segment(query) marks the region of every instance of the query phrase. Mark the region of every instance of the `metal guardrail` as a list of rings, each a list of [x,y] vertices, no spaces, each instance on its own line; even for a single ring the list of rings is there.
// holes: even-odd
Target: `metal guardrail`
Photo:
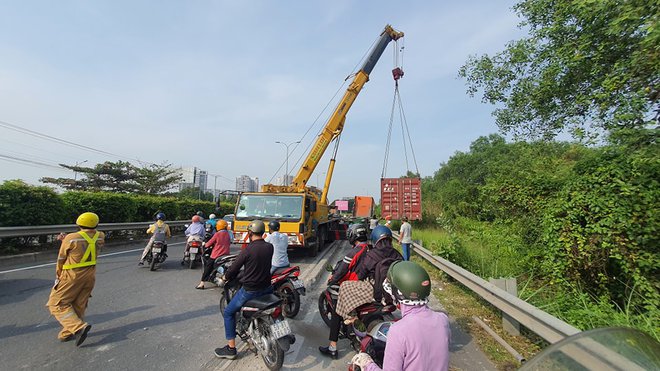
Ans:
[[[474,292],[488,302],[516,320],[521,324],[551,343],[555,343],[565,338],[581,331],[567,323],[516,297],[486,281],[480,277],[441,257],[434,255],[421,245],[413,242],[414,252]],[[393,233],[397,238],[399,234]]]
[[[48,235],[58,234],[61,232],[75,232],[80,228],[74,224],[68,224],[66,225],[30,226],[4,227],[0,227],[0,238],[17,237],[26,237]],[[146,229],[153,221],[147,222],[119,223],[100,223],[97,228],[102,231],[132,230],[139,229]],[[182,226],[187,223],[191,222],[187,220],[181,221],[168,221],[167,224],[172,227],[178,226]]]

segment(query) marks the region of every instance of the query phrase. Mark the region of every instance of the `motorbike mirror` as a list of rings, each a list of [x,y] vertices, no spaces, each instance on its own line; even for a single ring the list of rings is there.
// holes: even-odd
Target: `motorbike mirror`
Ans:
[[[333,268],[328,262],[325,266],[325,270],[329,272],[332,272],[333,270]]]

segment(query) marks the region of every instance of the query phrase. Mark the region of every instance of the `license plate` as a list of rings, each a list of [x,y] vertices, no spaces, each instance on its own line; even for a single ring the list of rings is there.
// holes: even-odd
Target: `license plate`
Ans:
[[[271,325],[271,332],[276,339],[278,339],[288,335],[291,334],[291,330],[289,324],[286,320],[281,320]]]
[[[194,254],[198,253],[198,248],[195,247],[191,247],[189,250],[190,253],[196,253]]]
[[[161,252],[161,248],[157,247],[153,247],[155,248],[152,248],[152,252],[155,253],[159,253]]]
[[[305,288],[303,280],[297,279],[299,280],[293,280],[292,282],[295,289]]]

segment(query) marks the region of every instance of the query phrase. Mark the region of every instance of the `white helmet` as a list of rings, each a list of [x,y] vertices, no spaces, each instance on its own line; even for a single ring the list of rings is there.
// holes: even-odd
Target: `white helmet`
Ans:
[[[216,217],[216,215],[214,214],[210,214],[209,217],[209,219],[215,219]]]

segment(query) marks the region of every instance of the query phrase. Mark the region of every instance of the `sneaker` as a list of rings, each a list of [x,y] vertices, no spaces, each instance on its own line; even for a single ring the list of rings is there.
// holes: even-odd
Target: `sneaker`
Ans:
[[[138,264],[138,266],[143,266],[144,265],[144,261],[140,261]]]
[[[333,359],[337,359],[338,357],[338,351],[336,350],[330,350],[329,347],[325,346],[327,347],[320,346],[319,349],[319,350],[322,354],[330,357]]]
[[[77,331],[74,335],[77,339],[76,344],[76,346],[79,346],[85,341],[86,337],[92,326],[88,324],[86,326],[81,329]]]
[[[237,352],[236,348],[232,348],[227,345],[224,347],[220,348],[216,348],[214,352],[216,357],[220,358],[234,360],[237,356]]]

